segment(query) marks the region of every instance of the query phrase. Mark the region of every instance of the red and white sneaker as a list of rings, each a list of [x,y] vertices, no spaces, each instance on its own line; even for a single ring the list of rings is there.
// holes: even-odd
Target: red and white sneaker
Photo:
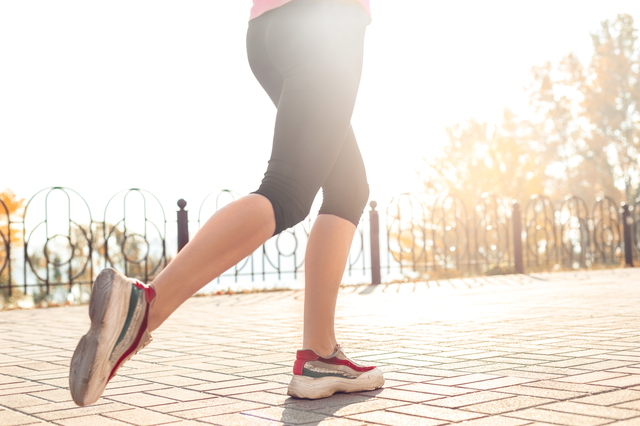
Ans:
[[[382,387],[385,381],[382,373],[376,366],[364,366],[353,361],[346,356],[339,345],[336,345],[334,353],[326,358],[319,355],[314,351],[309,349],[297,351],[297,355],[293,370],[294,375],[288,387],[288,395],[298,398],[313,399],[328,397],[337,392],[354,392],[372,390]]]
[[[112,269],[104,269],[97,278],[90,298],[89,311],[91,326],[87,334],[82,337],[78,344],[71,360],[69,380],[71,395],[77,405],[85,406],[98,400],[110,379],[115,375],[120,366],[153,340],[147,328],[149,307],[155,296],[155,291],[152,287],[130,278]]]

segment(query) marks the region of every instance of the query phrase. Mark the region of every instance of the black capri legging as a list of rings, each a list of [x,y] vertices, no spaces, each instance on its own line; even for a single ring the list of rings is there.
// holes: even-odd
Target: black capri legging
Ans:
[[[265,196],[273,205],[276,224],[275,235],[303,220],[309,213],[313,201],[319,189],[323,189],[323,202],[319,214],[332,214],[350,221],[357,226],[369,196],[369,190],[363,161],[350,123],[361,76],[364,36],[370,17],[362,6],[355,0],[293,0],[250,21],[247,36],[247,52],[252,71],[277,108],[273,147],[267,170],[260,187],[255,193]]]

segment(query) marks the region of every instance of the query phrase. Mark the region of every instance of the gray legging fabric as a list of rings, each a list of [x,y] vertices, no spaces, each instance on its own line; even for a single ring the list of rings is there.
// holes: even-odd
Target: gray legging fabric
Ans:
[[[350,221],[357,226],[369,196],[369,190],[364,165],[350,122],[357,95],[361,74],[365,30],[371,19],[364,8],[355,0],[293,0],[250,21],[247,36],[247,52],[252,71],[277,108],[272,154],[263,181],[256,192],[268,198],[274,209],[276,224],[275,235],[303,220],[309,213],[313,201],[319,189],[323,189],[323,203],[319,213],[335,215]]]

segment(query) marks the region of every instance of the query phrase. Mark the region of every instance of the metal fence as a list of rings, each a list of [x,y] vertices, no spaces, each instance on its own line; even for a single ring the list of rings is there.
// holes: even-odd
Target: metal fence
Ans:
[[[619,207],[610,197],[598,198],[590,211],[583,199],[569,195],[555,205],[548,197],[536,195],[531,197],[522,209],[516,201],[503,199],[493,194],[484,194],[475,205],[467,207],[461,199],[452,195],[430,198],[416,194],[403,194],[393,199],[387,210],[388,271],[396,264],[400,269],[418,275],[431,275],[449,271],[478,274],[507,273],[521,273],[540,270],[590,268],[596,266],[631,266],[640,255],[640,198],[631,206],[624,203]]]
[[[485,193],[474,206],[468,206],[458,197],[451,195],[431,198],[418,194],[402,194],[393,198],[380,215],[374,200],[358,227],[349,258],[344,280],[353,283],[378,283],[401,279],[423,279],[443,273],[470,274],[518,273],[553,268],[587,268],[599,265],[633,265],[640,255],[640,201],[619,208],[611,198],[598,199],[590,210],[583,199],[570,196],[556,204],[544,196],[533,196],[522,209],[518,203]],[[73,289],[78,286],[90,286],[101,268],[113,267],[128,275],[149,282],[159,273],[212,213],[240,195],[226,189],[208,196],[199,205],[196,218],[189,220],[186,201],[179,200],[175,219],[168,218],[158,198],[146,191],[135,188],[122,191],[111,197],[97,219],[81,195],[69,188],[53,187],[41,190],[27,201],[21,218],[11,217],[4,201],[0,199],[0,290],[10,296],[13,292],[48,294],[55,288]],[[224,286],[264,287],[264,283],[300,283],[304,270],[304,251],[312,222],[310,217],[297,226],[280,234],[210,284]]]

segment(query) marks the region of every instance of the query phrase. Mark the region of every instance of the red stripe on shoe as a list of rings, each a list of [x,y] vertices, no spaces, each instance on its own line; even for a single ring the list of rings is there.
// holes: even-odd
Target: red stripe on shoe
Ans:
[[[320,357],[318,360],[325,363],[335,365],[340,365],[349,367],[355,371],[360,372],[365,372],[373,370],[376,366],[369,366],[361,367],[354,364],[348,360],[344,360],[336,358],[324,358]]]
[[[156,297],[156,293],[154,288],[151,286],[140,281],[136,279],[131,279],[132,283],[137,287],[140,289],[144,290],[147,302],[150,303]]]
[[[133,344],[128,348],[115,365],[111,372],[107,382],[108,383],[115,373],[119,367],[130,354],[133,353],[138,346],[143,335],[147,328],[148,317],[149,309],[149,304],[147,304],[145,311],[144,319],[139,329],[136,337]]]
[[[297,353],[296,359],[294,363],[293,372],[294,375],[302,375],[304,366],[307,361],[313,361],[319,359],[319,356],[312,350],[298,350]]]

